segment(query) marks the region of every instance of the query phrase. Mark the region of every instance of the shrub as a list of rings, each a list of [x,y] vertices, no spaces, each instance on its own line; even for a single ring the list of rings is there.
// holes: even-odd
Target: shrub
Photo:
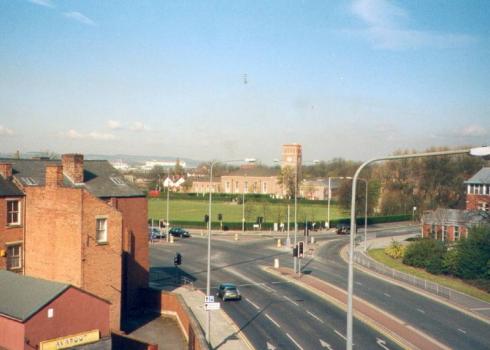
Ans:
[[[437,269],[439,262],[436,262],[437,258],[441,260],[441,267],[442,265],[442,259],[447,249],[443,242],[430,239],[424,239],[417,241],[413,242],[406,248],[405,253],[403,259],[403,263],[412,266],[416,267],[427,268],[429,264],[435,269]]]
[[[490,243],[490,225],[482,226],[484,225],[470,229],[467,239],[461,240],[456,247],[458,251],[458,262],[456,271],[456,275],[465,279],[489,279]]]
[[[384,252],[391,257],[395,259],[398,259],[403,258],[405,251],[405,247],[399,242],[393,239],[389,247],[385,248]]]

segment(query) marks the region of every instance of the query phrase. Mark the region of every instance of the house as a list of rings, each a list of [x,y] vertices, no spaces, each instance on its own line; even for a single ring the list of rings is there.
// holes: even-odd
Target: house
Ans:
[[[252,193],[257,194],[278,195],[282,196],[283,190],[282,191],[283,186],[278,183],[279,169],[272,169],[264,167],[247,165],[249,166],[241,166],[239,169],[221,177],[221,188],[223,193],[235,193],[240,194],[244,193],[247,194]]]
[[[148,286],[148,273],[149,269],[147,229],[147,201],[143,192],[126,182],[119,172],[106,161],[98,160],[85,160],[82,154],[64,154],[61,160],[31,159],[10,160],[13,180],[25,195],[24,226],[24,273],[28,275],[69,284],[82,289],[109,301],[110,305],[110,326],[114,329],[120,329],[122,320],[131,311],[139,307],[138,289]]]
[[[0,348],[15,350],[68,348],[73,346],[96,342],[103,338],[109,339],[110,334],[109,319],[109,302],[80,289],[67,284],[25,276],[8,271],[0,270]],[[97,349],[110,349],[110,340],[108,346],[100,345]]]
[[[24,261],[24,247],[25,209],[24,193],[17,187],[13,181],[12,170],[12,165],[8,163],[1,163],[0,166],[0,256],[0,269],[5,269],[21,273],[23,272]]]
[[[468,229],[472,226],[483,224],[490,224],[490,213],[482,211],[450,209],[439,208],[433,211],[428,211],[423,214],[422,219],[422,235],[426,238],[431,238],[443,241],[456,241],[468,235]]]
[[[207,193],[209,193],[211,187],[212,192],[215,193],[220,193],[221,191],[221,180],[219,177],[218,179],[214,179],[214,181],[210,184],[209,180],[207,181],[193,181],[191,187],[190,192],[203,195]]]
[[[306,198],[312,200],[324,200],[328,199],[328,193],[329,181],[327,177],[327,179],[319,178],[320,179],[308,180],[303,180],[300,185],[299,193],[301,197]],[[331,191],[331,195],[335,195],[339,187],[339,183],[338,179],[330,179]]]
[[[467,187],[466,210],[481,210],[486,212],[490,211],[490,167],[484,167],[468,180],[464,182]]]

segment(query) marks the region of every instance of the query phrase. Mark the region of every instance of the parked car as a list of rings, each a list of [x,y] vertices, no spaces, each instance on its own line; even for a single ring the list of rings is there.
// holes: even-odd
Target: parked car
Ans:
[[[350,234],[350,226],[346,225],[338,225],[337,228],[337,234],[342,235],[346,234]]]
[[[182,228],[178,227],[174,227],[169,230],[169,234],[175,237],[185,238],[191,236],[190,233]]]
[[[149,239],[161,239],[166,238],[166,234],[156,227],[149,227],[148,229]]]
[[[222,299],[223,301],[230,300],[241,300],[241,295],[238,289],[235,284],[229,283],[221,283],[218,288],[218,292],[216,295]]]

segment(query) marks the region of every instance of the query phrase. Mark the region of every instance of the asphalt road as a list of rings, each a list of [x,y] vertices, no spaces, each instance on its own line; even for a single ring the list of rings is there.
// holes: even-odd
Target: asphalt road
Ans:
[[[273,248],[274,240],[266,238],[253,241],[228,241],[214,240],[212,248],[212,286],[216,286],[221,282],[232,282],[237,284],[243,296],[242,301],[221,303],[228,314],[245,333],[254,346],[259,349],[345,349],[345,313],[314,294],[276,278],[261,270],[259,266],[272,266],[274,258],[280,259],[281,266],[292,266],[291,253],[284,250]],[[455,349],[490,349],[490,341],[485,336],[490,329],[487,325],[439,303],[360,272],[355,272],[355,294],[429,334],[441,342]],[[206,282],[206,264],[207,240],[197,237],[178,241],[173,245],[153,245],[150,251],[152,286],[163,288],[174,283],[174,275],[185,276],[194,281],[194,285],[205,290]],[[332,241],[321,248],[315,259],[305,260],[304,270],[319,278],[343,288],[347,287],[347,266],[337,253],[347,241],[347,237],[329,236]],[[354,341],[357,349],[395,349],[400,348],[388,339],[360,322],[354,321]],[[177,270],[173,265],[173,257],[178,250],[184,256],[183,265]],[[406,233],[406,229],[393,229],[401,234]],[[377,232],[378,236],[389,233]]]

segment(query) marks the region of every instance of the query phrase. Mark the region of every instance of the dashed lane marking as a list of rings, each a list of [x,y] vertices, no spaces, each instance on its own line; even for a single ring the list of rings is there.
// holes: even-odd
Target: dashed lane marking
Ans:
[[[316,315],[309,311],[307,311],[308,314],[317,320],[322,323],[324,323],[324,321],[322,320]]]
[[[284,296],[284,298],[292,303],[297,306],[298,306],[300,305],[293,300],[286,296]]]
[[[303,348],[293,339],[295,338],[293,338],[288,334],[290,333],[286,333],[287,337],[300,349],[303,350]]]
[[[462,333],[465,334],[467,333],[465,330],[461,329],[458,328],[457,330]]]
[[[253,302],[249,299],[247,298],[244,299],[257,309],[260,310],[260,307]]]
[[[339,332],[335,329],[334,328],[334,332],[339,336],[345,340],[347,341],[346,337],[341,333]]]
[[[416,310],[421,313],[424,314],[425,314],[425,311],[419,308],[416,309]]]
[[[279,328],[281,328],[281,326],[273,319],[267,314],[265,314],[266,317]]]
[[[387,293],[382,293],[387,297],[391,297],[391,295]]]

